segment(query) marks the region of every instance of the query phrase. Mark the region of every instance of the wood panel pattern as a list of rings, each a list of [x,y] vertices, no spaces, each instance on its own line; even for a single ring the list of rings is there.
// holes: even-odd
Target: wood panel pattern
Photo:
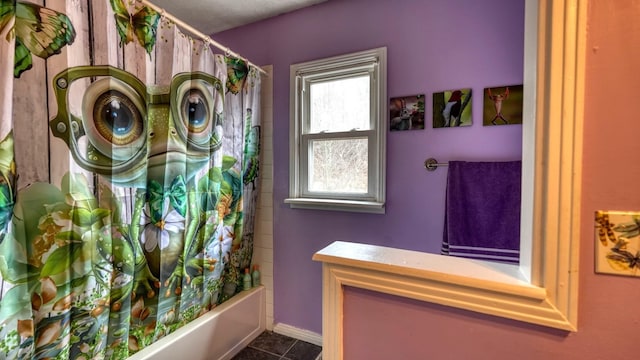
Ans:
[[[50,117],[56,116],[58,110],[56,100],[53,94],[53,78],[61,71],[69,67],[90,64],[91,54],[89,31],[90,23],[88,9],[88,0],[75,0],[71,1],[57,0],[49,0],[46,5],[50,8],[66,14],[70,19],[76,31],[76,37],[74,43],[63,48],[61,54],[50,57],[47,61],[47,86],[49,90],[48,104]],[[89,174],[76,165],[70,155],[67,145],[60,139],[56,138],[49,132],[50,145],[49,150],[50,160],[50,182],[59,187],[63,175],[70,171],[84,173],[88,176]],[[73,101],[70,109],[75,113],[81,113],[80,101]],[[82,94],[79,89],[69,93],[69,99],[82,99]],[[91,184],[91,177],[89,183]]]
[[[48,123],[46,71],[46,61],[33,55],[33,66],[30,70],[23,72],[19,79],[14,79],[13,88],[13,114],[16,164],[19,176],[16,188],[21,189],[34,182],[42,181],[49,182],[49,167],[47,154],[49,145],[48,136]],[[39,5],[44,5],[43,1],[33,1]]]

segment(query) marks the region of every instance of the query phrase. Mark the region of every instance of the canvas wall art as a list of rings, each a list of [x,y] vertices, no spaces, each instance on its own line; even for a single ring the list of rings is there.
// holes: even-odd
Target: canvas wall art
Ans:
[[[415,130],[424,129],[425,96],[422,93],[421,95],[417,95],[402,97],[395,97],[390,99],[389,109],[390,115],[390,131]]]
[[[433,128],[453,127],[468,126],[472,125],[472,118],[471,103],[472,91],[469,87],[468,89],[458,89],[440,92],[433,94]]]
[[[595,271],[599,273],[640,277],[640,212],[606,211],[595,211]]]
[[[483,102],[483,126],[522,124],[523,90],[523,85],[511,85],[509,86],[493,87],[484,89]]]

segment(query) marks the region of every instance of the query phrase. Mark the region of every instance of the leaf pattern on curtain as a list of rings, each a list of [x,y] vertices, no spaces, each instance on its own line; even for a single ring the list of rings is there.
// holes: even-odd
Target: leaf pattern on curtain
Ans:
[[[122,359],[155,342],[239,292],[242,270],[251,265],[260,153],[260,74],[243,61],[213,54],[207,44],[184,35],[168,20],[119,0],[81,1],[79,6],[67,5],[65,16],[58,8],[52,12],[70,21],[58,45],[61,60],[34,63],[34,76],[13,80],[13,56],[2,60],[0,75],[9,85],[1,90],[0,159],[0,358]],[[14,162],[14,141],[36,157],[48,157],[50,164],[65,157],[69,163],[57,183],[55,173],[62,170],[51,165],[51,183],[33,181],[16,192],[15,179],[23,171],[27,179],[34,164]],[[29,82],[47,82],[49,97],[42,106],[49,109],[49,119],[33,110],[12,111],[17,99],[29,94],[13,94],[14,89],[26,89]],[[14,125],[22,131],[48,123],[48,134],[56,145],[50,155],[23,135],[14,139],[12,129]],[[7,28],[18,21],[4,16],[15,2],[1,1],[0,24]],[[0,50],[15,49],[16,36],[5,42],[0,38]],[[96,43],[82,37],[91,25]],[[82,59],[92,59],[101,63],[82,63]],[[133,33],[139,42],[130,42]]]

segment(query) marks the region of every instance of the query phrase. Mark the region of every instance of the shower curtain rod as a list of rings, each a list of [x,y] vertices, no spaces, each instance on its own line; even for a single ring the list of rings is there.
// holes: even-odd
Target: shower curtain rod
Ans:
[[[209,36],[199,31],[188,24],[179,19],[173,15],[167,12],[162,8],[154,4],[147,0],[136,0],[139,2],[153,9],[158,12],[163,16],[168,18],[176,24],[190,33],[199,37],[204,41],[212,45],[221,50],[225,51],[225,55],[236,57],[241,59],[245,61],[251,66],[255,67],[260,73],[267,75],[267,72],[260,67],[256,65],[251,62],[246,58],[234,52],[229,48],[219,43]]]

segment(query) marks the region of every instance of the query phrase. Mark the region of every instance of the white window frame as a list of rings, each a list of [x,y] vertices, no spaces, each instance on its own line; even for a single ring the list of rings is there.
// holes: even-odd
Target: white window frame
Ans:
[[[290,189],[289,198],[284,200],[293,208],[300,208],[357,212],[384,213],[386,173],[386,112],[387,106],[386,83],[386,47],[369,50],[291,65],[290,70]],[[370,79],[370,128],[366,130],[354,130],[341,132],[315,133],[308,132],[310,114],[309,110],[310,84],[334,79],[355,77],[359,75],[368,75]],[[316,192],[309,190],[308,179],[310,142],[317,139],[328,140],[353,139],[356,138],[366,138],[368,143],[368,192],[364,194]]]

